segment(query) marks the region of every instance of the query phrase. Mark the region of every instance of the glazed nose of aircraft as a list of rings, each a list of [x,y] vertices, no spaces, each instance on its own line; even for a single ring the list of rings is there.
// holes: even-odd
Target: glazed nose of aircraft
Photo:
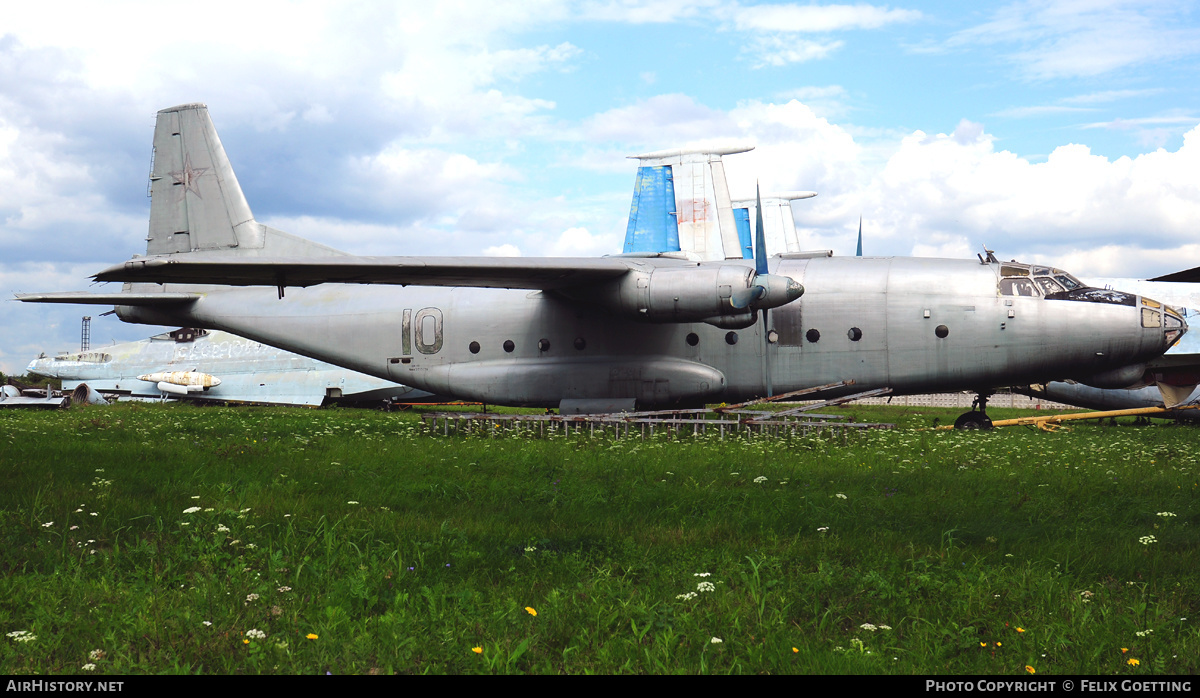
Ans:
[[[1181,313],[1176,309],[1149,298],[1143,296],[1140,300],[1141,327],[1151,330],[1162,328],[1163,336],[1163,350],[1165,351],[1177,343],[1182,336],[1187,332],[1188,326]]]
[[[47,377],[56,377],[46,372],[46,370],[43,365],[44,363],[44,359],[39,358],[33,360],[27,365],[25,373],[28,374],[37,375]]]

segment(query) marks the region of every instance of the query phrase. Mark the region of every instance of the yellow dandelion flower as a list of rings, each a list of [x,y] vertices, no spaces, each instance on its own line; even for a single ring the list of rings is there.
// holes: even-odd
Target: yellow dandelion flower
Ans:
[[[537,616],[537,612],[534,608],[530,607],[525,607],[525,610],[532,616]]]
[[[1138,659],[1134,658],[1130,658],[1126,663],[1132,666],[1137,666],[1141,663]]]
[[[1018,633],[1022,633],[1026,631],[1024,629],[1020,627],[1017,627],[1015,628]]]
[[[477,654],[481,654],[483,650],[482,651],[482,647],[473,647],[471,651]]]
[[[985,642],[980,642],[980,646],[983,647],[987,647],[987,643]]]
[[[794,647],[792,649],[793,653],[798,653],[798,648]]]
[[[306,635],[307,640],[308,639],[313,640],[320,639],[318,635],[314,633],[310,633]]]
[[[1025,668],[1027,672],[1028,673],[1032,674],[1036,673],[1036,671],[1034,667],[1028,665],[1027,664]]]
[[[994,644],[998,647],[1001,647],[1002,645],[1002,643],[1001,642],[997,642]]]
[[[243,639],[243,643],[245,644],[249,644],[250,641],[247,639]]]

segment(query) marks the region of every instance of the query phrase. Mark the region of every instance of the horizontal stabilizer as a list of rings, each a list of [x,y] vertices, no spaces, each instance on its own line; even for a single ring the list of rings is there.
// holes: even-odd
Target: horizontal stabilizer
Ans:
[[[192,302],[200,298],[202,294],[181,292],[145,293],[101,293],[79,292],[63,292],[59,293],[16,294],[16,299],[25,302],[104,305],[147,306],[169,305]]]
[[[237,286],[305,287],[325,283],[345,283],[534,289],[546,290],[582,286],[619,277],[627,273],[635,262],[608,258],[399,257],[352,257],[302,258],[236,257],[195,253],[183,256],[139,258],[106,269],[93,277],[99,281],[217,284]],[[192,296],[196,294],[156,294],[171,296]],[[112,294],[112,298],[121,298],[126,294]]]

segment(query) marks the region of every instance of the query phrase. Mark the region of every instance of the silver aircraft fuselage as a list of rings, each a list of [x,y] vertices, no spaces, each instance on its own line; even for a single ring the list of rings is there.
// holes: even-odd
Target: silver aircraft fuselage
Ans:
[[[828,396],[889,387],[896,394],[965,390],[1093,375],[1157,357],[1171,344],[1161,322],[1146,327],[1144,299],[1127,295],[1125,304],[1002,294],[1000,264],[963,260],[915,258],[844,258],[771,259],[771,272],[803,283],[804,296],[769,312],[768,342],[761,319],[742,329],[724,329],[702,322],[641,322],[551,291],[462,287],[327,284],[287,289],[281,299],[271,286],[205,290],[201,298],[185,306],[117,306],[122,320],[221,329],[371,375],[455,398],[518,406],[558,407],[563,399],[633,398],[644,407],[738,401],[792,390],[851,380],[853,385],[824,393]]]

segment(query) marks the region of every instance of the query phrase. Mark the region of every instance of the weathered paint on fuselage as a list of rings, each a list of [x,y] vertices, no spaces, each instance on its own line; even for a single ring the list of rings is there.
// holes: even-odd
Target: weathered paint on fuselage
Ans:
[[[437,393],[498,404],[556,407],[563,398],[636,397],[642,406],[731,401],[766,395],[768,369],[773,394],[850,379],[855,385],[828,393],[833,395],[889,386],[896,394],[979,389],[1087,375],[1157,356],[1166,348],[1162,328],[1143,329],[1136,306],[999,295],[997,265],[944,258],[828,258],[771,260],[771,273],[796,278],[807,290],[800,299],[770,312],[770,326],[779,332],[778,343],[765,344],[761,322],[740,330],[721,329],[704,323],[642,323],[542,291],[472,288],[371,286],[330,284],[288,289],[281,300],[274,288],[250,287],[208,292],[185,312],[120,306],[121,319],[156,324],[172,323],[222,329],[356,370]],[[811,329],[821,334],[815,343],[806,337]],[[941,325],[949,332],[943,339],[934,332]],[[860,339],[851,340],[852,327],[860,330]]]

